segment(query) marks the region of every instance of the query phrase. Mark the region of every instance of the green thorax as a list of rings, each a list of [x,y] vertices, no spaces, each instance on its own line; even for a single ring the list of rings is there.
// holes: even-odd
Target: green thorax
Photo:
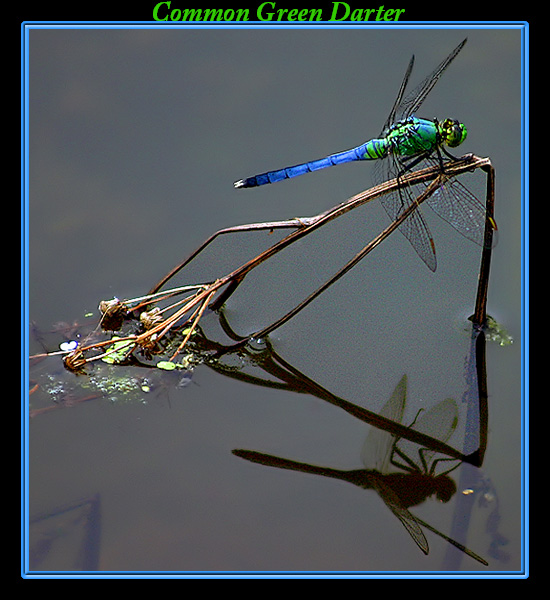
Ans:
[[[466,138],[467,131],[464,125],[455,120],[447,119],[441,122],[409,117],[408,119],[395,123],[385,132],[381,138],[371,141],[372,148],[367,148],[366,154],[373,158],[380,158],[382,154],[386,155],[390,153],[403,156],[412,156],[434,152],[437,147],[444,145],[451,147],[459,146]]]

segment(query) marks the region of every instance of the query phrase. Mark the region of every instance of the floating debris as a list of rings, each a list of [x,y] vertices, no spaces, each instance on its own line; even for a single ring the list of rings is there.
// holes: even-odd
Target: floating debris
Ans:
[[[125,305],[117,297],[112,300],[106,301],[101,301],[98,308],[102,314],[101,323],[102,330],[110,331],[118,331],[121,327],[127,315],[127,310]]]
[[[140,321],[144,326],[147,331],[164,320],[161,313],[161,309],[159,307],[155,307],[148,311],[143,311],[140,315]]]
[[[101,360],[106,363],[111,364],[119,364],[124,362],[135,343],[135,341],[124,338],[115,337],[112,338],[113,344],[109,346]]]
[[[507,346],[513,344],[513,338],[502,325],[497,322],[494,318],[487,314],[486,324],[484,330],[487,341],[496,342],[501,346]]]
[[[64,366],[70,371],[77,374],[85,374],[85,367],[87,363],[87,360],[84,355],[81,348],[77,348],[72,352],[65,356],[63,359]]]

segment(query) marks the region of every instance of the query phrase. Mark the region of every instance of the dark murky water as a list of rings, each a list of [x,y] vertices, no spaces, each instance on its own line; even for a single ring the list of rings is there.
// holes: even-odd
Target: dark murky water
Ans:
[[[315,395],[255,385],[199,364],[188,374],[154,374],[130,367],[104,379],[120,378],[118,390],[101,388],[101,372],[93,379],[66,372],[57,356],[32,366],[30,379],[41,387],[31,398],[31,410],[60,406],[61,394],[85,401],[33,414],[29,427],[29,488],[31,568],[46,570],[167,571],[519,571],[522,567],[521,507],[522,459],[521,354],[520,33],[516,31],[230,30],[37,30],[30,32],[30,194],[29,315],[36,328],[30,333],[30,354],[41,351],[37,330],[52,347],[64,340],[59,321],[92,329],[100,299],[138,297],[216,229],[242,223],[316,214],[371,185],[371,165],[347,165],[258,190],[233,190],[234,179],[349,148],[379,133],[412,52],[416,55],[414,86],[467,34],[469,43],[426,101],[421,116],[455,117],[467,124],[469,135],[463,151],[491,157],[497,173],[496,217],[500,235],[493,256],[488,310],[514,337],[513,345],[488,344],[489,436],[483,468],[463,466],[451,473],[458,490],[447,504],[431,499],[410,511],[447,535],[464,536],[466,545],[490,563],[486,568],[425,529],[431,553],[425,556],[377,493],[336,479],[258,465],[232,454],[236,447],[339,470],[361,469],[361,446],[372,427]],[[409,378],[405,424],[419,412],[450,396],[458,403],[459,424],[449,444],[461,449],[467,420],[465,403],[470,345],[467,317],[473,312],[480,251],[426,209],[440,263],[435,275],[427,270],[401,235],[395,233],[336,285],[270,338],[276,352],[295,368],[337,396],[376,412],[389,398],[404,373]],[[282,254],[252,275],[227,305],[226,315],[237,332],[248,333],[273,320],[332,274],[388,223],[379,204],[356,210]],[[177,283],[206,282],[228,272],[274,241],[278,234],[259,233],[220,240],[182,274]],[[215,315],[205,316],[206,333],[219,335]],[[235,372],[248,362],[244,356],[231,358]],[[479,173],[477,189],[483,194],[485,182]]]

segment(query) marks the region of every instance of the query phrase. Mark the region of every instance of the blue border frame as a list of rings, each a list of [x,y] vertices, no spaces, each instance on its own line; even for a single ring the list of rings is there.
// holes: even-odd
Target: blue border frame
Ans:
[[[149,578],[224,579],[232,578],[259,579],[289,578],[298,579],[357,579],[361,578],[380,579],[404,579],[419,578],[442,579],[452,578],[509,579],[525,579],[529,577],[529,402],[529,143],[529,24],[525,22],[473,22],[465,21],[372,23],[329,22],[305,23],[252,21],[248,22],[161,22],[154,21],[100,22],[67,22],[41,21],[21,23],[21,348],[21,541],[21,576],[26,579],[63,578],[77,579],[86,578],[109,578],[126,579]],[[304,571],[144,571],[140,572],[116,571],[83,572],[75,571],[29,571],[28,526],[29,510],[28,497],[29,367],[29,308],[28,304],[29,246],[28,147],[29,31],[33,29],[91,29],[107,29],[248,29],[252,28],[349,29],[520,29],[522,44],[522,321],[522,362],[521,367],[523,456],[522,461],[523,482],[522,529],[523,538],[522,559],[523,571],[480,571],[443,572],[389,571],[385,572],[339,571],[314,572]]]

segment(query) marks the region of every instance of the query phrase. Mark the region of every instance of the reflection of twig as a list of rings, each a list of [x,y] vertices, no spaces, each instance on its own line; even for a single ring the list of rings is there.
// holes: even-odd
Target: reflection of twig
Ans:
[[[52,405],[40,408],[29,410],[29,417],[32,418],[53,410],[58,410],[56,409],[71,407],[81,403],[100,398],[102,396],[98,393],[94,393],[81,398],[77,398],[65,397],[60,401]]]
[[[30,570],[37,570],[52,551],[52,545],[58,541],[61,546],[68,539],[73,540],[77,535],[79,527],[82,538],[74,567],[75,570],[86,571],[96,571],[99,567],[101,540],[101,498],[99,492],[90,497],[67,504],[29,518],[29,524],[33,541],[29,550]]]
[[[434,487],[429,487],[424,480],[424,486],[416,479],[416,475],[395,473],[386,475],[375,470],[363,469],[343,470],[313,465],[255,451],[240,449],[236,449],[232,451],[234,455],[257,464],[343,480],[365,489],[374,489],[406,528],[413,539],[425,554],[429,554],[429,549],[426,539],[417,525],[421,525],[442,538],[475,560],[487,566],[488,562],[464,545],[441,532],[423,520],[410,513],[407,509],[419,500],[424,501],[426,497],[420,498],[407,494],[420,484],[423,494],[420,496],[435,494],[438,477],[434,477],[432,483]],[[398,481],[399,477],[410,480],[408,485],[401,487],[393,481]]]
[[[397,422],[336,396],[316,382],[298,371],[281,357],[273,352],[273,359],[291,373],[299,375],[301,384],[307,387],[309,393],[322,399],[342,409],[353,416],[380,429],[384,430],[398,438],[406,439],[431,450],[474,465],[479,466],[479,451],[466,455],[446,443],[420,431]]]
[[[296,392],[309,394],[330,403],[358,419],[392,435],[420,445],[429,450],[478,466],[482,463],[487,441],[487,405],[484,339],[482,330],[472,342],[477,351],[473,353],[479,384],[478,393],[480,400],[475,406],[479,413],[477,420],[479,424],[479,440],[477,449],[466,454],[431,436],[382,416],[374,412],[345,400],[326,389],[297,369],[275,351],[268,337],[264,337],[260,349],[241,345],[243,338],[233,331],[222,309],[218,314],[220,327],[229,338],[238,343],[227,345],[208,339],[200,329],[198,323],[212,296],[213,292],[208,285],[194,286],[195,294],[184,299],[185,306],[181,307],[181,301],[174,303],[180,311],[194,308],[188,320],[192,322],[191,326],[174,328],[175,319],[186,316],[176,312],[169,322],[161,320],[140,336],[132,335],[105,340],[79,348],[80,354],[69,354],[71,361],[78,357],[83,368],[88,362],[101,359],[111,363],[129,364],[130,354],[148,339],[151,344],[165,336],[170,331],[175,332],[160,353],[171,355],[171,361],[175,361],[177,355],[188,342],[194,332],[192,354],[196,363],[202,363],[226,376],[253,384]],[[248,362],[275,379],[267,379],[246,373],[231,366],[225,367],[223,357],[234,355],[247,358]],[[120,302],[129,312],[136,302],[148,305],[150,300],[159,298],[146,296],[142,298]],[[163,294],[172,298],[176,294],[190,292],[190,287],[166,290]],[[150,368],[154,365],[140,363],[133,357],[131,364]],[[94,349],[96,353],[85,358],[83,353],[90,354]],[[164,308],[154,314],[165,312]],[[229,364],[234,365],[234,361],[230,359]],[[98,354],[99,349],[105,350]]]

